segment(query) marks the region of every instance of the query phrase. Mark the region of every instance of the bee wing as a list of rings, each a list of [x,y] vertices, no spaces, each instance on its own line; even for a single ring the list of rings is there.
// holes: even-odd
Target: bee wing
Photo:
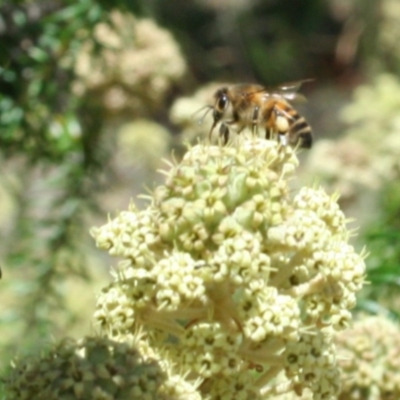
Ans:
[[[283,93],[279,95],[283,97],[287,100],[291,102],[300,103],[306,103],[307,101],[306,97],[303,95],[299,93],[295,93],[294,92],[290,93]]]
[[[269,91],[272,96],[274,95],[283,97],[289,101],[294,102],[303,103],[307,101],[305,96],[299,93],[298,92],[303,83],[313,81],[313,79],[306,79],[293,82],[285,83],[269,89],[267,88],[264,90],[267,92]]]
[[[292,82],[284,83],[277,86],[276,89],[286,92],[296,92],[299,90],[303,83],[312,81],[315,79],[303,79],[305,80],[300,80]]]

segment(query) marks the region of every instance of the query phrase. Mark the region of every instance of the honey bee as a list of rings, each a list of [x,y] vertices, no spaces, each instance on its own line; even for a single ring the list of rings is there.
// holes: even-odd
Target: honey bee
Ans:
[[[291,102],[305,101],[305,97],[297,92],[303,83],[310,80],[304,80],[280,85],[274,88],[269,88],[254,84],[240,84],[221,88],[214,94],[215,104],[209,107],[213,110],[213,123],[209,135],[211,140],[212,133],[217,124],[220,124],[219,133],[226,144],[229,138],[231,126],[239,133],[246,128],[250,128],[254,134],[260,127],[265,129],[265,136],[268,140],[276,136],[281,144],[310,148],[312,144],[312,132],[308,123],[291,104]]]

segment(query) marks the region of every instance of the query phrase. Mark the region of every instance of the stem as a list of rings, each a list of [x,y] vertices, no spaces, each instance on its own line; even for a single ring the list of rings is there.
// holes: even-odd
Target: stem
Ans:
[[[323,288],[326,282],[326,278],[320,273],[319,273],[308,282],[299,285],[288,290],[282,291],[282,293],[298,298],[304,297],[304,296],[320,292]]]
[[[248,348],[245,343],[238,351],[238,354],[242,356],[242,357],[255,363],[271,365],[283,365],[283,361],[282,356],[277,354],[283,350],[284,346],[283,340],[279,339],[272,339],[269,343],[260,348],[254,349]]]
[[[166,313],[161,313],[147,306],[140,314],[140,318],[143,323],[151,326],[157,329],[159,329],[172,335],[178,337],[182,337],[184,334],[184,328],[180,325]]]

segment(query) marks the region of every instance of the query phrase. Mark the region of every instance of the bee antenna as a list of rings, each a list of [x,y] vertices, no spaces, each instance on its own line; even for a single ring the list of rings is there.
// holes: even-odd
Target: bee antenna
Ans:
[[[214,107],[210,106],[208,106],[208,108],[201,119],[198,122],[198,123],[200,126],[203,122],[208,113],[212,110],[213,110]]]
[[[204,120],[207,115],[214,107],[210,105],[206,105],[198,110],[193,114],[193,116],[202,111],[205,109],[207,109],[206,110],[203,116],[198,120],[198,124],[200,125],[202,124]]]
[[[214,120],[214,121],[209,132],[209,139],[211,142],[211,139],[212,133],[217,123],[218,122]]]

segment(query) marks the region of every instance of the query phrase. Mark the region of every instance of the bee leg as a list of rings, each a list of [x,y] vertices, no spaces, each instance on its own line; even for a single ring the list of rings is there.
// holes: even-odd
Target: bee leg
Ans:
[[[223,143],[226,145],[229,139],[229,129],[227,125],[223,123],[222,123],[220,127],[219,132],[220,137],[223,137]]]
[[[274,129],[271,126],[271,119],[273,119],[273,113],[275,112],[275,108],[273,107],[268,107],[268,108],[264,114],[263,116],[263,120],[265,124],[265,139],[270,140],[272,139],[274,133]]]
[[[287,146],[288,144],[288,138],[286,134],[283,134],[279,133],[278,135],[279,143],[283,146]]]
[[[291,115],[285,111],[276,107],[273,108],[274,118],[274,129],[277,134],[277,138],[279,143],[284,146],[287,146],[289,141],[289,129],[293,119]]]
[[[258,133],[258,129],[259,111],[259,106],[255,106],[257,107],[254,107],[252,118],[252,133],[253,135],[257,133]]]
[[[213,131],[218,121],[214,120],[214,121],[209,132],[209,140],[211,143],[212,135]]]
[[[285,134],[289,131],[292,118],[291,116],[281,110],[275,110],[275,128],[277,132],[281,135]]]

